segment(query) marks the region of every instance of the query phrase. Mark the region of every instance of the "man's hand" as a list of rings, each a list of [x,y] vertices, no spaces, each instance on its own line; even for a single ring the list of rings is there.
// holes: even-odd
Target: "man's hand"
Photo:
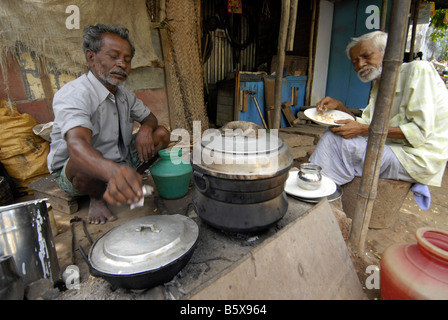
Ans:
[[[342,102],[336,99],[330,97],[326,97],[324,98],[316,104],[316,109],[317,107],[318,114],[322,115],[325,112],[329,110],[333,110],[336,109],[340,110],[341,107],[345,107]]]
[[[146,163],[147,162],[156,155],[155,152],[156,152],[152,134],[153,134],[152,128],[148,127],[144,127],[142,126],[139,131],[136,138],[136,149],[138,153],[139,157],[139,160]]]
[[[113,205],[120,205],[124,203],[130,204],[139,200],[143,196],[142,191],[142,178],[140,174],[136,172],[133,168],[123,165],[119,165],[116,170],[112,175],[107,184],[107,188],[102,198],[107,202]]]
[[[369,127],[368,125],[362,124],[354,120],[338,120],[334,122],[338,124],[343,124],[343,126],[333,127],[329,129],[335,134],[343,136],[346,139],[350,139],[360,135],[367,136]]]
[[[155,156],[157,151],[155,147],[155,143],[154,141],[153,134],[158,127],[158,119],[153,115],[155,114],[151,113],[140,123],[141,125],[136,138],[136,149],[139,156],[139,160],[146,163]]]
[[[317,112],[319,115],[323,115],[326,111],[331,110],[338,110],[349,114],[353,116],[354,116],[352,112],[340,101],[336,99],[329,97],[325,97],[320,101],[316,104]]]

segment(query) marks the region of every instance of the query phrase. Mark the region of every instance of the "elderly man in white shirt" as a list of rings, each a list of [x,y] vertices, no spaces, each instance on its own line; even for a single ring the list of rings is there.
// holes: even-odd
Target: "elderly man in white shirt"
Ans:
[[[424,61],[414,61],[402,65],[399,70],[399,75],[392,107],[386,144],[384,148],[379,178],[415,182],[414,186],[440,186],[448,157],[448,91],[431,63]],[[382,71],[382,63],[387,42],[387,33],[376,31],[355,39],[347,46],[347,55],[352,62],[355,70],[362,82],[373,82],[369,103],[363,112],[362,117],[355,120],[343,120],[336,122],[344,126],[331,128],[324,133],[309,161],[322,166],[322,173],[341,185],[348,183],[356,176],[362,176],[369,126],[372,120]],[[342,102],[327,96],[316,105],[319,113],[332,109],[352,113]]]
[[[88,195],[90,199],[88,222],[97,224],[116,219],[107,207],[106,202],[115,205],[137,202],[142,196],[142,179],[141,174],[158,152],[169,144],[170,132],[158,123],[157,119],[151,112],[136,96],[122,85],[131,71],[131,63],[135,50],[128,36],[128,29],[98,24],[84,29],[83,48],[89,68],[89,72],[68,83],[54,95],[53,108],[55,116],[51,138],[50,152],[47,158],[48,168],[63,190],[73,196]],[[134,120],[141,124],[137,134],[133,135]]]

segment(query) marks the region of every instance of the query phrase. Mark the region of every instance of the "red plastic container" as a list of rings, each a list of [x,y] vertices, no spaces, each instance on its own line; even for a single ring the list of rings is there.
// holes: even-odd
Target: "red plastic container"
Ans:
[[[381,284],[381,296],[383,300],[431,300],[448,299],[448,232],[441,230],[429,228],[419,228],[416,233],[417,243],[411,244],[400,244],[394,245],[386,249],[381,258],[380,278]]]

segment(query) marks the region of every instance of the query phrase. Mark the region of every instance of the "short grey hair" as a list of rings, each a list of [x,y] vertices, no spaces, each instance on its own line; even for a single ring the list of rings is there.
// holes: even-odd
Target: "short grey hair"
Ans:
[[[351,49],[353,48],[360,43],[366,41],[372,41],[374,45],[378,48],[383,55],[384,55],[386,48],[387,44],[388,34],[384,32],[380,31],[375,31],[363,35],[360,37],[350,39],[352,40],[348,45],[346,48],[346,53],[347,57],[351,60],[350,53]]]
[[[135,52],[135,48],[131,41],[129,37],[129,29],[115,25],[111,25],[97,24],[97,25],[84,28],[84,33],[82,41],[82,44],[84,55],[88,49],[93,52],[98,53],[101,48],[102,42],[102,35],[106,33],[115,34],[119,36],[130,44],[131,50],[131,56],[134,57]]]

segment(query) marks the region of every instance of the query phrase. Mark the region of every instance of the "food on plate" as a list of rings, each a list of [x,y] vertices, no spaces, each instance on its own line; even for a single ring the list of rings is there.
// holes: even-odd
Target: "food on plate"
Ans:
[[[311,120],[321,125],[328,126],[341,126],[344,124],[338,124],[334,121],[350,119],[353,120],[355,118],[347,113],[337,110],[330,110],[326,112],[322,115],[318,114],[316,107],[311,109],[308,109],[304,111],[305,116],[309,118]]]
[[[325,114],[321,115],[320,114],[316,114],[316,120],[324,122],[333,123],[335,120],[339,120],[338,119],[337,115],[330,113],[329,114]]]

